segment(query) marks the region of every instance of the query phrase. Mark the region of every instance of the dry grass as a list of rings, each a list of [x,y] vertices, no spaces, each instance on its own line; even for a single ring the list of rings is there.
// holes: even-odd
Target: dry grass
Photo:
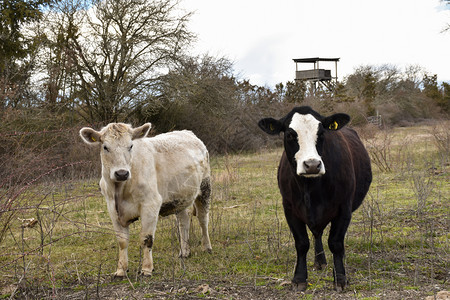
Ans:
[[[138,242],[139,222],[131,225],[131,237],[129,253],[130,269],[126,280],[113,279],[111,275],[115,270],[118,251],[110,220],[96,181],[67,181],[29,186],[19,194],[10,210],[4,210],[1,216],[4,227],[4,235],[0,245],[0,293],[5,297],[29,298],[42,297],[67,298],[158,298],[271,299],[295,297],[309,299],[415,299],[449,288],[449,249],[450,177],[448,161],[435,143],[432,127],[402,128],[387,132],[362,133],[372,156],[381,144],[386,154],[384,165],[374,164],[374,182],[362,207],[355,213],[346,238],[346,268],[351,281],[348,289],[340,295],[333,291],[331,266],[322,271],[313,270],[313,252],[311,248],[308,260],[310,287],[306,293],[297,294],[291,291],[289,283],[295,263],[295,251],[292,238],[285,220],[276,181],[276,171],[282,149],[266,150],[251,154],[221,156],[212,158],[213,194],[210,221],[210,231],[213,254],[202,253],[200,244],[201,236],[197,220],[192,217],[191,240],[192,256],[186,260],[178,258],[179,249],[178,236],[173,216],[160,219],[154,246],[155,273],[151,279],[138,276],[141,260]],[[329,250],[325,249],[328,261],[332,261]],[[12,209],[15,213],[9,220],[4,217],[10,215]]]

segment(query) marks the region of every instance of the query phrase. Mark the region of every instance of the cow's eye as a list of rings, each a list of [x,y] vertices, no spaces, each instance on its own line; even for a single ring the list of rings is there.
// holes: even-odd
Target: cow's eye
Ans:
[[[133,145],[129,146],[128,150],[131,151],[133,147]]]
[[[110,152],[109,151],[108,147],[104,145],[103,148],[106,152]]]
[[[289,142],[294,141],[296,138],[296,133],[292,132],[294,131],[289,130],[285,133],[286,137],[286,140]]]

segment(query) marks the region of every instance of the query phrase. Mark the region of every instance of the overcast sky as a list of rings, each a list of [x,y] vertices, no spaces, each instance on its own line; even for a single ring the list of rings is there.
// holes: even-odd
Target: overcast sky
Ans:
[[[181,7],[194,13],[190,22],[190,30],[199,37],[192,54],[208,53],[213,56],[226,57],[233,61],[235,72],[243,79],[250,79],[251,84],[264,85],[273,88],[276,83],[294,80],[295,67],[294,58],[324,57],[339,57],[338,70],[339,80],[352,73],[357,66],[390,64],[403,68],[409,65],[420,65],[429,73],[438,75],[438,80],[450,82],[450,31],[442,33],[443,29],[450,23],[450,5],[446,6],[439,0],[306,0],[231,0],[224,1],[209,0],[182,0]],[[320,67],[334,70],[334,63],[322,63]],[[302,64],[303,70],[314,65]]]

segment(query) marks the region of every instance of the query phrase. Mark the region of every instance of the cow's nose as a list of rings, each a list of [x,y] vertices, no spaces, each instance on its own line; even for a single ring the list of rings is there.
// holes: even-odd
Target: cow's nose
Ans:
[[[320,172],[322,163],[321,162],[320,160],[314,159],[310,159],[303,162],[306,173],[307,174],[317,174]]]
[[[129,175],[129,171],[125,170],[119,170],[114,173],[114,174],[117,181],[126,181],[128,179]]]

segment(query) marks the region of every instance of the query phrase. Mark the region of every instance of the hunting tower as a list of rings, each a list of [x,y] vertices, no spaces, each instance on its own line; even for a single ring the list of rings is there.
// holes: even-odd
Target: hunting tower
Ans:
[[[322,58],[316,57],[314,58],[308,58],[292,59],[296,64],[296,71],[295,80],[300,80],[308,82],[312,85],[314,93],[320,85],[329,91],[333,93],[336,85],[337,79],[337,63],[341,58]],[[333,78],[332,74],[331,69],[321,69],[319,66],[319,62],[334,62],[334,71],[335,76]],[[298,63],[314,63],[314,69],[303,70],[299,70]]]

